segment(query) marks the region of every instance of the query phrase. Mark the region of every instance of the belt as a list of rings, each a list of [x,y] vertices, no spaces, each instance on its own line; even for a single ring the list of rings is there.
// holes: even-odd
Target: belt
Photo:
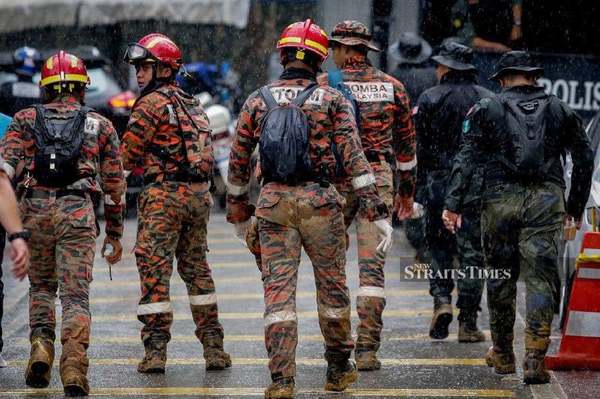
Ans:
[[[63,190],[54,190],[50,191],[36,190],[30,190],[26,191],[24,197],[30,199],[48,199],[52,197],[57,198],[67,196],[77,196],[86,199],[86,191],[81,190],[69,189],[65,189]]]
[[[186,174],[180,173],[163,173],[163,182],[193,183],[207,183],[209,182],[208,178],[204,177],[192,177]],[[152,176],[147,176],[143,178],[144,185],[148,185],[156,183],[158,175],[154,175]]]

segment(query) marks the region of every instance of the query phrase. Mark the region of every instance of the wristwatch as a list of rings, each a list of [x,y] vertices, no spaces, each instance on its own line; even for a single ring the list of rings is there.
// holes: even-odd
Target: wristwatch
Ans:
[[[24,230],[10,234],[9,236],[8,234],[8,240],[11,242],[16,239],[20,238],[26,241],[31,237],[31,232],[25,229]]]

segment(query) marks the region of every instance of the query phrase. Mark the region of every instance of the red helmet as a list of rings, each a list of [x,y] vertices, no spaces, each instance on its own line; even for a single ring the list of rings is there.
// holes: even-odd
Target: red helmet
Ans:
[[[324,61],[328,55],[328,38],[326,32],[317,25],[313,23],[309,18],[306,21],[293,23],[284,29],[277,44],[277,49],[288,48],[299,48],[307,50],[317,55]],[[303,59],[303,54],[297,54],[297,59]]]
[[[61,85],[68,82],[76,82],[84,84],[89,84],[89,79],[84,62],[79,58],[62,50],[61,50],[46,60],[42,66],[41,75],[40,86],[45,87],[45,86],[57,84],[55,87],[60,90]]]
[[[159,33],[152,33],[145,36],[135,43],[129,45],[125,54],[125,61],[130,63],[149,62],[159,62],[165,64],[174,69],[179,69],[182,63],[182,54],[180,49],[171,39],[164,35]]]

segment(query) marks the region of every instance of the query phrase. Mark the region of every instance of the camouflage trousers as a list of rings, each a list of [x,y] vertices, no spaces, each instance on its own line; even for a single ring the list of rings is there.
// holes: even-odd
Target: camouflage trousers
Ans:
[[[271,183],[263,187],[258,203],[256,212],[262,259],[261,266],[265,303],[265,342],[269,358],[269,367],[273,380],[282,377],[292,377],[296,375],[295,354],[297,341],[296,287],[302,247],[312,262],[316,285],[319,322],[325,341],[326,359],[334,361],[348,359],[354,346],[351,335],[349,290],[346,285],[345,266],[346,261],[343,217],[342,213],[343,199],[333,186],[323,187],[313,182],[293,187]]]
[[[58,290],[62,308],[61,342],[63,346],[60,362],[61,369],[71,366],[79,369],[86,374],[89,364],[86,352],[89,345],[90,328],[89,293],[89,285],[92,279],[92,269],[94,260],[96,235],[95,218],[92,201],[88,198],[83,198],[76,196],[65,196],[60,198],[38,199],[23,199],[20,205],[24,227],[31,232],[29,247],[31,254],[31,262],[28,274],[30,283],[29,300],[30,339],[55,339],[55,301]]]
[[[166,343],[171,339],[170,330],[173,320],[173,312],[169,294],[171,277],[173,270],[173,258],[177,257],[177,271],[186,285],[192,314],[196,327],[195,335],[203,342],[205,337],[223,337],[223,329],[218,319],[218,310],[214,284],[206,257],[207,247],[207,226],[212,200],[206,183],[199,189],[192,189],[189,184],[169,182],[146,187],[140,194],[138,206],[138,229],[135,253],[141,286],[141,296],[137,312],[138,318],[144,325],[141,332],[141,340],[145,343],[149,340]]]
[[[431,263],[430,294],[435,298],[450,298],[455,285],[453,276],[457,277],[458,298],[456,304],[457,308],[469,312],[478,311],[481,301],[484,283],[482,276],[484,262],[481,243],[480,216],[479,210],[474,207],[465,210],[462,215],[462,225],[455,235],[445,228],[442,218],[443,204],[447,182],[447,174],[440,174],[439,176],[431,175],[428,182],[428,199],[426,205],[426,237],[431,256]],[[458,267],[455,272],[454,261],[458,256]]]
[[[558,251],[564,215],[563,190],[553,183],[544,183],[533,186],[526,186],[519,184],[498,185],[485,190],[483,198],[482,227],[485,261],[488,271],[498,271],[499,275],[488,280],[487,288],[491,330],[493,343],[501,347],[512,345],[516,306],[517,282],[521,271],[526,285],[526,314],[525,345],[526,349],[546,350],[548,346],[558,287],[556,283],[558,276]]]
[[[385,284],[384,274],[385,254],[375,249],[380,242],[379,231],[373,222],[358,216],[359,200],[352,190],[348,190],[344,187],[339,190],[345,198],[346,204],[343,210],[346,229],[346,246],[349,247],[349,236],[348,231],[353,221],[355,222],[357,239],[359,278],[359,287],[356,304],[359,321],[357,328],[357,334],[356,351],[378,351],[381,341],[381,333],[383,326],[382,316],[386,303],[384,288]],[[381,163],[373,163],[372,165],[376,180],[377,188],[380,196],[392,214],[394,193],[393,184],[393,172],[390,166],[383,160]]]

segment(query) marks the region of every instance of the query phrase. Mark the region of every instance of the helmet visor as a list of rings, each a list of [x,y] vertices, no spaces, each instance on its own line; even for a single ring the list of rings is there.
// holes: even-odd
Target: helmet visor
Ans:
[[[150,52],[145,48],[136,43],[132,43],[134,44],[129,44],[125,53],[124,60],[130,63],[134,63],[146,61],[151,61],[155,59]]]

